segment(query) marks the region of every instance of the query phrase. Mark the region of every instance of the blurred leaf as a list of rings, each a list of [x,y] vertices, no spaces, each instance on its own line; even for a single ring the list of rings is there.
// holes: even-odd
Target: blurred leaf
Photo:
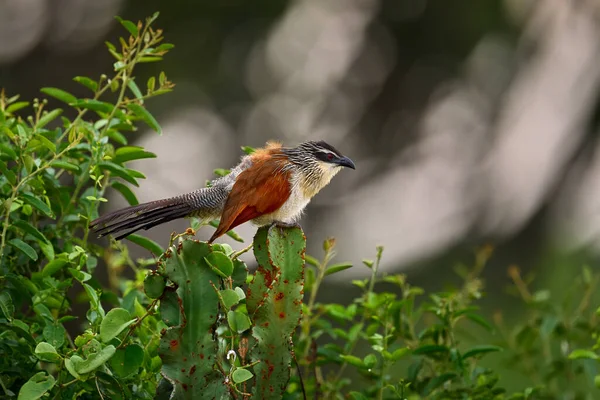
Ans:
[[[62,114],[63,110],[61,109],[55,109],[45,114],[39,119],[37,124],[36,125],[37,129],[45,127],[48,123],[49,123],[57,118]]]
[[[17,180],[16,176],[14,172],[10,170],[4,162],[0,160],[0,173],[4,176],[5,176],[8,181],[12,186],[16,185]]]
[[[413,351],[414,356],[415,355],[428,355],[438,353],[445,353],[449,351],[449,348],[445,346],[441,345],[425,345],[420,347],[419,347]]]
[[[98,167],[109,171],[113,174],[136,186],[139,186],[135,178],[123,167],[115,163],[106,161],[98,162]]]
[[[106,343],[110,341],[118,335],[129,326],[137,320],[134,317],[132,320],[130,313],[126,310],[122,308],[115,308],[110,310],[103,319],[101,324],[99,338],[102,342]]]
[[[154,117],[142,106],[135,103],[131,103],[127,105],[128,109],[132,111],[136,116],[144,121],[149,126],[158,133],[162,135],[162,131],[160,126]]]
[[[59,348],[63,346],[65,339],[66,331],[62,325],[57,323],[47,323],[43,330],[43,335],[47,342],[56,348]]]
[[[152,253],[156,256],[159,256],[164,253],[164,249],[160,245],[154,241],[148,238],[141,236],[137,234],[131,234],[127,236],[128,240],[144,248]]]
[[[12,299],[10,295],[7,291],[2,291],[4,292],[0,292],[0,309],[8,321],[12,321],[15,310],[15,308]]]
[[[38,258],[38,256],[35,250],[28,244],[22,241],[21,239],[14,238],[8,241],[8,243],[22,252],[35,262]]]
[[[15,160],[17,159],[17,155],[13,149],[9,146],[3,143],[0,143],[0,155],[2,159]]]
[[[429,395],[435,390],[440,387],[447,382],[457,377],[456,373],[445,373],[440,375],[433,377],[424,388],[423,393],[425,395]]]
[[[131,21],[127,20],[125,20],[117,16],[115,18],[119,21],[124,28],[134,37],[137,37],[139,33],[137,28],[135,24]]]
[[[250,379],[254,376],[251,372],[246,369],[240,368],[236,368],[233,373],[232,376],[232,380],[237,384],[244,382]]]
[[[41,92],[57,99],[68,104],[69,104],[73,103],[77,101],[77,98],[71,94],[61,89],[50,87],[45,87],[40,90]]]
[[[114,189],[118,191],[127,201],[131,206],[137,205],[140,203],[139,202],[136,196],[133,192],[129,187],[122,183],[117,181],[113,181],[111,185]]]
[[[69,171],[78,173],[80,170],[79,166],[66,161],[56,160],[51,163],[51,167],[62,169]]]
[[[248,155],[249,155],[255,152],[255,148],[248,146],[242,146],[241,148],[244,153]]]
[[[48,391],[54,387],[55,383],[55,378],[51,375],[49,375],[44,371],[37,373],[30,378],[21,388],[18,396],[18,400],[35,400],[40,398],[45,395]]]
[[[344,361],[351,365],[357,366],[358,367],[365,367],[363,360],[355,356],[351,355],[340,355],[340,358]]]
[[[135,96],[140,102],[142,105],[144,102],[143,95],[134,80],[132,78],[127,81],[127,85],[132,92]]]
[[[95,93],[98,89],[98,83],[95,81],[87,77],[82,76],[78,76],[73,79],[73,80],[79,83],[89,89],[93,92]]]
[[[481,346],[476,346],[465,352],[462,357],[464,359],[478,355],[484,354],[492,352],[497,352],[505,350],[502,347],[490,345],[479,345]]]
[[[228,311],[227,316],[228,323],[230,327],[234,332],[241,333],[247,330],[251,327],[251,322],[247,315],[237,310],[235,311]]]
[[[577,349],[570,353],[568,357],[570,359],[588,359],[597,360],[600,358],[595,352],[591,350],[581,349]]]
[[[157,158],[156,154],[144,150],[144,148],[135,146],[124,146],[116,150],[115,155],[114,161],[118,163],[122,163],[133,160],[151,158]]]
[[[55,218],[54,214],[48,205],[37,197],[29,193],[23,193],[19,196],[26,202],[47,216],[51,218]]]
[[[339,264],[335,264],[328,267],[325,272],[325,276],[333,274],[350,268],[353,266],[351,263],[337,263]]]
[[[6,108],[6,112],[9,113],[13,113],[28,106],[31,103],[24,101],[21,102],[17,102],[10,105]]]
[[[48,240],[39,230],[29,223],[23,220],[17,220],[12,223],[12,226],[14,226],[26,233],[28,233],[35,238],[39,240],[44,242],[48,242]]]
[[[220,290],[220,294],[223,300],[224,305],[227,310],[231,309],[231,307],[238,304],[240,300],[240,298],[235,290],[230,289]]]
[[[226,255],[220,252],[212,252],[205,257],[205,261],[221,276],[224,278],[227,278],[231,276],[233,272],[233,264],[231,259]]]
[[[135,344],[126,346],[125,348],[116,350],[115,354],[110,360],[110,366],[118,377],[125,378],[137,372],[144,360],[144,351],[141,346]]]
[[[67,260],[60,258],[55,258],[55,259],[48,263],[42,270],[43,277],[44,276],[51,276],[61,270],[68,262]]]
[[[46,342],[41,342],[36,345],[35,352],[36,356],[41,360],[51,362],[58,362],[62,359],[54,347],[50,344]]]
[[[79,374],[85,374],[90,372],[98,368],[103,365],[113,356],[115,352],[115,348],[113,345],[109,345],[101,350],[97,353],[90,354],[86,360],[76,355],[71,357],[70,359],[75,370]]]

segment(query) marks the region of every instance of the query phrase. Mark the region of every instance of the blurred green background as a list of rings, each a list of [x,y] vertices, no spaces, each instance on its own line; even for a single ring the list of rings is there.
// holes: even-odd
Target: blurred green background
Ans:
[[[59,87],[83,96],[85,91],[71,79],[77,75],[96,76],[111,69],[112,59],[103,48],[105,40],[115,41],[123,32],[114,15],[137,21],[159,10],[166,39],[176,46],[163,63],[149,65],[138,74],[140,81],[162,69],[177,86],[174,92],[147,104],[163,126],[164,136],[141,130],[133,141],[160,155],[157,160],[140,161],[136,167],[149,176],[137,191],[142,202],[190,191],[204,184],[215,168],[228,168],[240,158],[242,144],[257,147],[274,138],[290,145],[306,140],[325,139],[356,161],[357,171],[344,171],[312,202],[302,223],[312,254],[319,255],[323,238],[337,236],[339,259],[357,263],[374,254],[376,243],[385,245],[384,271],[406,271],[412,283],[435,291],[456,280],[452,267],[458,263],[470,263],[476,248],[489,243],[497,249],[485,272],[487,295],[482,304],[489,310],[502,309],[518,320],[518,303],[504,289],[510,283],[506,270],[512,264],[537,277],[536,284],[561,290],[585,263],[595,268],[600,242],[600,160],[598,152],[600,65],[600,5],[597,1],[467,0],[282,0],[160,1],[0,0],[0,85],[10,95],[18,93],[24,98],[37,97],[42,86]],[[323,290],[323,300],[341,302],[340,293],[352,297],[348,282],[367,273],[357,266],[329,284],[345,290]],[[148,236],[164,245],[171,231],[186,229],[187,221],[177,221],[148,231]],[[125,206],[123,199],[113,196],[105,211]],[[256,229],[248,224],[237,231],[248,240]],[[211,234],[209,227],[199,235],[205,239]],[[520,386],[517,376],[508,385]]]

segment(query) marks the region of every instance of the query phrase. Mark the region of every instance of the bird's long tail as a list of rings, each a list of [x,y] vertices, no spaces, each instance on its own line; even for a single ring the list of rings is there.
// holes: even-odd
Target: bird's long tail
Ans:
[[[119,234],[114,239],[119,240],[141,229],[148,229],[163,223],[176,219],[193,216],[208,220],[219,217],[221,213],[228,194],[225,187],[211,187],[197,190],[193,192],[166,199],[149,202],[121,209],[98,218],[90,223],[90,228],[97,233],[100,237],[111,234]]]

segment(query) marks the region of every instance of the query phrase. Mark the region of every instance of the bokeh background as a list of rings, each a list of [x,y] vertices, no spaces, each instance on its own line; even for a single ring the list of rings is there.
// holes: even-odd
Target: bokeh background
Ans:
[[[163,63],[146,65],[137,72],[140,80],[163,69],[177,86],[174,92],[147,103],[164,128],[163,137],[142,128],[131,140],[158,154],[158,160],[143,160],[134,165],[149,177],[136,192],[143,202],[194,190],[213,177],[213,168],[227,168],[239,161],[241,145],[260,146],[272,138],[290,145],[306,140],[324,139],[355,160],[357,171],[345,170],[310,204],[302,223],[309,240],[309,252],[319,257],[321,243],[328,235],[337,237],[339,261],[350,260],[358,265],[328,283],[335,288],[348,287],[349,280],[368,273],[359,260],[374,256],[376,244],[385,245],[382,268],[387,272],[405,271],[414,283],[436,290],[453,277],[452,267],[458,262],[469,263],[476,248],[490,242],[497,250],[486,272],[488,295],[484,301],[486,308],[510,310],[513,300],[505,292],[508,265],[515,264],[537,276],[540,284],[561,289],[585,262],[594,267],[600,252],[600,102],[600,2],[596,0],[229,0],[210,1],[104,0],[0,0],[0,86],[27,99],[39,96],[39,87],[56,86],[84,96],[84,90],[71,80],[76,75],[96,76],[111,70],[112,60],[104,49],[104,40],[115,40],[124,32],[113,16],[137,20],[160,10],[158,24],[166,31],[166,39],[176,46]],[[187,221],[177,221],[147,232],[148,236],[164,245],[171,231],[186,229]],[[106,211],[127,205],[118,196],[112,195]],[[236,231],[249,240],[256,229],[248,223]],[[323,290],[330,299],[352,291]],[[207,228],[198,235],[208,238],[212,228]]]

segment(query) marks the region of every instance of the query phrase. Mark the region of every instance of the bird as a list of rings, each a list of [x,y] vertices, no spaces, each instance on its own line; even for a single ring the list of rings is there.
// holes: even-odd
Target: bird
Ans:
[[[325,141],[306,141],[294,147],[285,147],[278,141],[268,141],[265,146],[241,157],[240,162],[226,175],[210,181],[207,186],[185,194],[128,207],[109,213],[90,222],[90,229],[100,237],[111,235],[120,240],[142,229],[148,229],[175,219],[194,217],[206,222],[219,218],[219,223],[215,231],[208,241],[209,244],[232,229],[248,221],[258,226],[277,225],[281,227],[298,226],[298,222],[310,200],[322,189],[329,184],[332,178],[344,167],[355,169],[354,162]]]

